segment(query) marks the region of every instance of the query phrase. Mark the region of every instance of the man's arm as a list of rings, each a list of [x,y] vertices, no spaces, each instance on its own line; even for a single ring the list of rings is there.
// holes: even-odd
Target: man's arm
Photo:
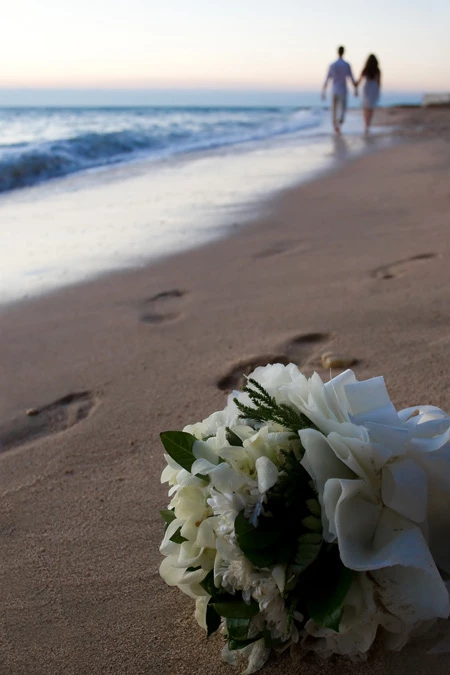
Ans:
[[[329,80],[332,79],[332,66],[330,66],[328,70],[327,74],[322,90],[322,99],[325,100],[326,96],[326,91]]]
[[[353,75],[352,70],[350,64],[348,64],[348,78],[349,76],[355,88],[355,96],[358,96],[358,92],[357,87],[358,87],[358,83],[355,79]]]

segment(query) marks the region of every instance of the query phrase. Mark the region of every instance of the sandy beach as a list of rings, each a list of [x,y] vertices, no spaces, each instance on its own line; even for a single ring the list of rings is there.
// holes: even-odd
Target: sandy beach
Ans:
[[[403,123],[406,130],[402,144],[351,161],[338,170],[313,182],[278,193],[256,220],[227,238],[138,269],[121,272],[4,308],[0,315],[0,671],[4,675],[201,675],[233,673],[230,667],[220,663],[221,637],[207,639],[194,620],[192,601],[160,580],[158,547],[164,530],[158,512],[167,505],[166,487],[158,482],[164,462],[158,433],[202,419],[225,404],[226,395],[253,366],[279,360],[296,362],[307,375],[315,370],[328,379],[319,362],[323,351],[346,352],[357,360],[354,369],[359,379],[384,374],[392,400],[399,407],[429,402],[449,411],[450,301],[450,155],[448,111],[437,111],[440,127],[429,111],[409,112],[409,123],[399,110],[386,116],[389,124]],[[290,670],[306,675],[392,672],[402,675],[447,674],[450,656],[423,656],[423,645],[359,666],[338,658],[322,663],[309,658],[292,668],[288,653],[271,660],[263,672],[272,675]]]

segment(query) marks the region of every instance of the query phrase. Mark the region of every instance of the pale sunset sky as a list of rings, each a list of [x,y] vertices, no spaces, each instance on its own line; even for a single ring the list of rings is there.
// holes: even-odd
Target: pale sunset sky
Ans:
[[[373,3],[361,0],[145,0],[15,0],[3,8],[0,47],[0,88],[103,88],[235,88],[316,90],[321,87],[328,64],[334,59],[337,46],[342,43],[357,75],[370,51],[379,56],[385,89],[411,91],[450,90],[450,0],[379,0]]]

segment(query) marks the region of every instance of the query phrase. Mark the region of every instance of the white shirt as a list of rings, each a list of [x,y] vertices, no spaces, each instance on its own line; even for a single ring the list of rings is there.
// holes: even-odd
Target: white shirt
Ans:
[[[329,79],[333,79],[333,94],[340,95],[346,95],[347,91],[347,78],[350,78],[354,84],[355,83],[350,64],[340,57],[330,65],[326,80],[327,83]]]

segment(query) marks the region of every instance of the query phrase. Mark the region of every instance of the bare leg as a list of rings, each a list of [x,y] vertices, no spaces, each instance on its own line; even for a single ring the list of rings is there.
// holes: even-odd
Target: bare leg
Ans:
[[[337,119],[338,115],[338,104],[339,100],[337,96],[333,94],[332,111],[332,117],[333,125],[335,132],[339,134],[340,132],[340,127]]]
[[[339,124],[342,125],[344,121],[347,107],[347,99],[346,95],[345,95],[340,98],[340,110],[341,108],[340,115]]]
[[[367,134],[369,129],[370,121],[373,111],[370,109],[365,107],[363,110],[364,121],[365,125],[365,133]]]
[[[375,109],[371,108],[369,110],[368,108],[368,113],[366,127],[367,125],[367,131],[368,131],[371,124],[374,112],[374,110]]]

